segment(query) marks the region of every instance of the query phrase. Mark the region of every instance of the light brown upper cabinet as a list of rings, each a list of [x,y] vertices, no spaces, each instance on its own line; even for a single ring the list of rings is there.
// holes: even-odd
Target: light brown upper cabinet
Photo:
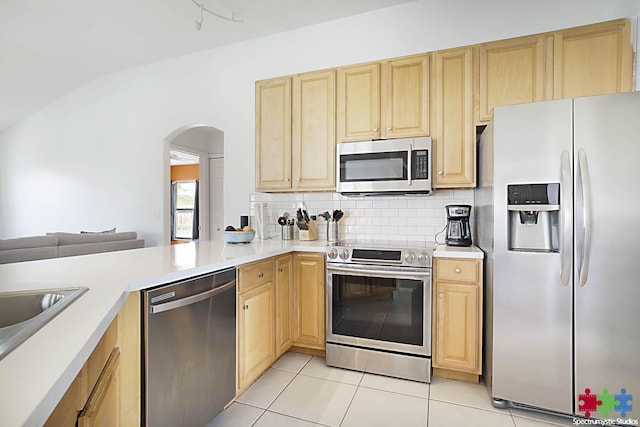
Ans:
[[[413,57],[390,60],[382,63],[382,86],[381,121],[383,138],[394,138],[424,136],[429,135],[429,55],[422,55]]]
[[[369,64],[339,68],[337,72],[337,136],[338,142],[348,142],[369,140],[380,138],[380,63]]]
[[[475,127],[473,121],[473,77],[474,47],[466,47],[435,52],[433,56],[434,94],[432,101],[433,131],[432,136],[435,155],[435,165],[434,188],[450,188],[473,187],[476,181],[475,170]]]
[[[292,158],[293,175],[292,190],[335,190],[335,153],[336,149],[335,128],[335,108],[336,103],[335,70],[329,70],[298,75],[293,77],[293,110]]]
[[[389,138],[433,136],[433,188],[475,188],[475,124],[487,124],[492,118],[494,107],[528,102],[631,91],[633,86],[632,20],[621,19],[612,21],[552,32],[421,54],[256,82],[256,190],[275,192],[311,191],[331,191],[335,189],[335,144]]]
[[[291,188],[291,79],[288,77],[256,82],[256,190],[286,190]]]
[[[334,190],[335,184],[335,70],[324,71],[302,74],[291,77],[260,81],[256,83],[256,191]]]
[[[618,20],[561,31],[554,33],[553,54],[553,68],[554,72],[553,97],[555,99],[632,91],[632,85],[633,55],[631,41],[631,21],[622,19]]]
[[[338,68],[337,84],[338,90],[338,116],[337,120],[338,142],[347,142],[406,137],[425,136],[429,134],[429,54],[389,60],[377,63]]]
[[[475,123],[485,123],[491,120],[494,106],[506,105],[538,101],[544,100],[546,95],[545,56],[545,42],[546,38],[543,34],[483,44],[479,46],[479,80],[478,84],[479,100],[478,116]]]

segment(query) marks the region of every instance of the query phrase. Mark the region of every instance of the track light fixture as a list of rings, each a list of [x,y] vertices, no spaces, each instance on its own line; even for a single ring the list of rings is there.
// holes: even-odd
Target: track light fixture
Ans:
[[[194,24],[196,29],[199,31],[200,31],[202,26],[203,20],[203,15],[204,3],[201,3],[200,8],[200,16],[199,20],[196,20]]]
[[[197,5],[200,9],[200,15],[199,19],[195,21],[194,25],[196,30],[200,31],[202,27],[203,23],[204,17],[203,15],[205,11],[210,14],[221,19],[228,20],[226,21],[240,23],[244,21],[236,17],[234,12],[230,12],[230,16],[226,16],[218,12],[214,11],[210,9],[205,6],[205,0],[192,0],[193,3]]]

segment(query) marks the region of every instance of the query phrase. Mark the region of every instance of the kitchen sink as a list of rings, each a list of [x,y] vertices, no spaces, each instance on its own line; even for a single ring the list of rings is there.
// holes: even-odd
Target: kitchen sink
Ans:
[[[8,292],[0,293],[0,360],[8,354],[65,309],[74,301],[88,290],[87,286],[71,288]]]

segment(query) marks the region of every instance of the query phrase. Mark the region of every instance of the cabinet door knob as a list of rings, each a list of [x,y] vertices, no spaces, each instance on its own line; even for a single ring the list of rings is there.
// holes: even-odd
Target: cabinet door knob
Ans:
[[[283,268],[281,266],[278,271],[281,272],[283,272]]]
[[[285,178],[284,182],[285,180],[285,182],[289,182],[289,178]]]
[[[444,294],[442,293],[440,293],[439,296],[439,298],[444,298]]]
[[[302,180],[298,177],[297,179],[296,177],[296,181],[300,181]]]
[[[392,126],[388,126],[387,129],[387,130],[391,131],[389,130],[392,130]]]
[[[439,175],[443,175],[443,170],[442,172],[441,170],[436,173]]]
[[[377,127],[373,129],[373,132],[378,132],[378,128]]]
[[[249,308],[249,306],[245,304],[243,307],[244,310],[248,310]]]
[[[457,274],[461,273],[461,269],[459,268],[455,268],[455,273],[459,273]]]
[[[259,272],[258,275],[259,278],[261,278],[265,275],[264,274],[263,272]]]

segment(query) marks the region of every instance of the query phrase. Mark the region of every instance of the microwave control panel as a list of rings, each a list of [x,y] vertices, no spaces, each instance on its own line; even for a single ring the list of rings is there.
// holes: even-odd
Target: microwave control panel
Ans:
[[[413,180],[429,179],[428,150],[417,150],[410,152],[412,153],[411,166],[412,173],[411,175]]]

